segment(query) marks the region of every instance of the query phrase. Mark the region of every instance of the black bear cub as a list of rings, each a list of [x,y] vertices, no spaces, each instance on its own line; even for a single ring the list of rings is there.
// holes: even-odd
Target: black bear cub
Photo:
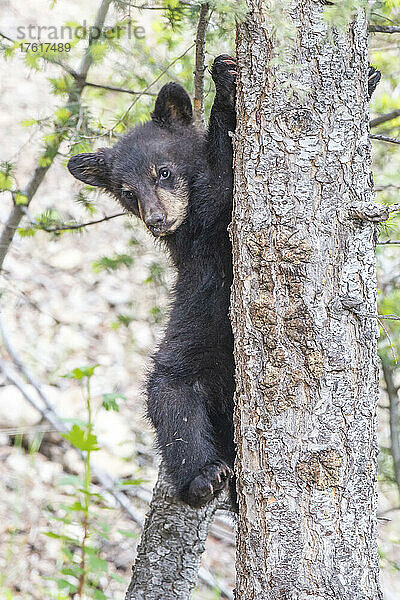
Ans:
[[[152,234],[165,242],[178,273],[174,302],[165,335],[153,360],[154,366],[147,382],[147,404],[148,414],[156,430],[158,443],[167,472],[179,498],[193,507],[201,507],[220,494],[229,482],[232,499],[235,504],[233,420],[234,370],[232,332],[228,313],[232,275],[231,246],[227,230],[231,219],[233,186],[231,132],[235,131],[235,61],[227,55],[221,55],[214,61],[212,72],[216,93],[207,132],[203,133],[193,124],[191,100],[185,90],[176,83],[168,83],[160,90],[150,121],[136,127],[125,135],[112,149],[101,149],[97,152],[77,155],[70,159],[68,167],[73,176],[88,184],[102,187],[119,201],[127,211],[141,218]]]

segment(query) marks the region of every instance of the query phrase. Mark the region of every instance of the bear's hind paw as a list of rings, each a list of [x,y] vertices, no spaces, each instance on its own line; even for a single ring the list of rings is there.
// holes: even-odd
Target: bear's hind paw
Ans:
[[[189,486],[187,497],[188,504],[194,508],[199,508],[204,506],[219,495],[226,487],[228,482],[233,476],[233,471],[224,461],[217,461],[207,465],[201,469],[200,474],[192,480]]]

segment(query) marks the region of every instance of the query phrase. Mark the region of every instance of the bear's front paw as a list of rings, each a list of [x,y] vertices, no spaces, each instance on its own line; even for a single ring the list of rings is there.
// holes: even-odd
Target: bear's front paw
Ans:
[[[224,461],[217,461],[207,465],[201,469],[200,473],[197,477],[193,479],[189,486],[187,497],[188,504],[194,508],[198,508],[202,507],[219,495],[226,486],[228,481],[233,477],[233,471]]]
[[[236,60],[232,57],[228,55],[220,55],[215,59],[211,70],[211,74],[215,84],[217,97],[233,109],[235,104],[236,88],[236,81],[237,71]]]

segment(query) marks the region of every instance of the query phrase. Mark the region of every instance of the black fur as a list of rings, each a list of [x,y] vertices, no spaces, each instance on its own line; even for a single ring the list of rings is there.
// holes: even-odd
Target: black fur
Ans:
[[[162,238],[170,253],[178,274],[174,294],[175,298],[165,335],[153,360],[153,368],[147,382],[147,412],[157,432],[157,440],[167,471],[179,497],[194,508],[202,506],[221,493],[229,481],[234,502],[233,466],[234,462],[233,422],[234,368],[232,331],[228,313],[232,275],[231,246],[227,230],[231,219],[232,203],[232,148],[229,133],[235,131],[235,62],[224,54],[215,60],[212,73],[216,86],[216,94],[206,135],[193,125],[191,101],[185,91],[179,84],[166,84],[159,93],[151,121],[136,127],[122,138],[113,149],[72,157],[68,166],[73,176],[92,185],[99,185],[113,194],[130,212],[141,216],[155,234],[164,234]],[[163,212],[158,196],[160,188],[173,194],[178,180],[186,181],[188,190],[188,203],[186,217],[174,232],[169,229],[167,214],[156,232],[148,214]],[[169,167],[172,174],[166,181],[151,173],[153,165]]]

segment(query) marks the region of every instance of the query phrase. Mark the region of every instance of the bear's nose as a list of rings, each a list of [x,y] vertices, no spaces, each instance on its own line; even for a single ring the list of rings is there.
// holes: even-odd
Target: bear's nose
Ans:
[[[165,216],[163,213],[157,212],[153,212],[155,213],[150,214],[148,218],[146,220],[146,225],[151,229],[160,229],[165,222]]]

